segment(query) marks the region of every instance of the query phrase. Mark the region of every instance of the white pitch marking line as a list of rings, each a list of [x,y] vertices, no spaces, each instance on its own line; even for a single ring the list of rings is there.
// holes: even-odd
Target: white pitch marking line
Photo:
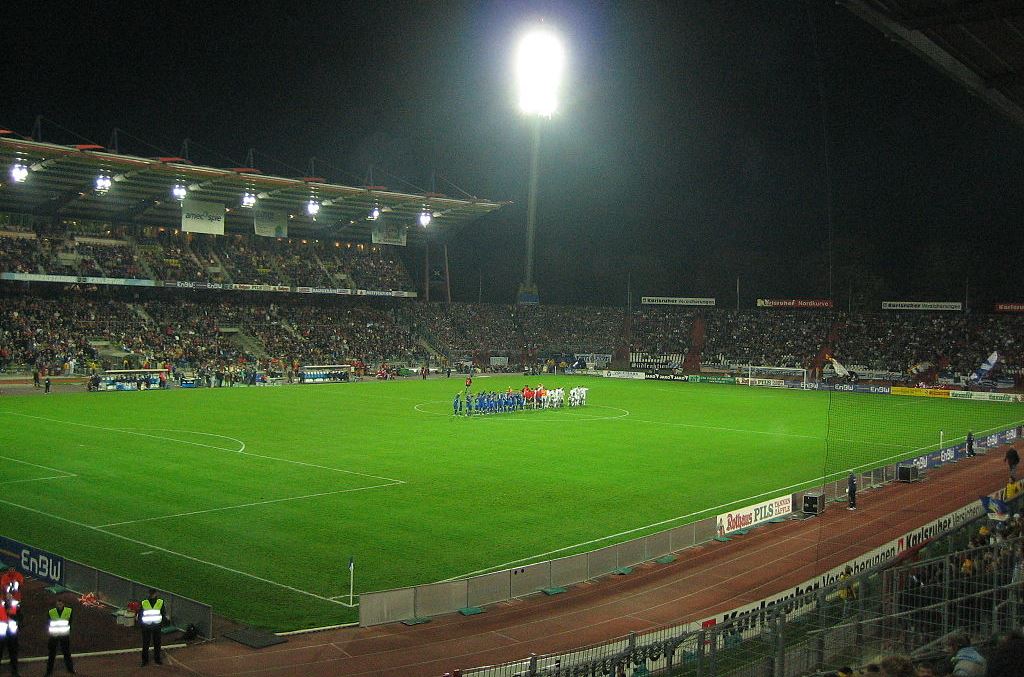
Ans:
[[[56,479],[65,479],[77,477],[77,475],[71,474],[66,474],[64,475],[60,475],[23,479],[0,481],[0,485],[6,485],[10,484],[31,482]]]
[[[398,484],[404,484],[403,480],[325,466],[296,460],[257,454],[245,451],[246,446],[244,442],[235,438],[218,434],[195,431],[162,430],[168,432],[176,432],[188,434],[197,434],[231,440],[240,444],[241,449],[230,449],[202,443],[150,434],[127,429],[114,428],[26,414],[9,411],[2,411],[1,413],[76,426],[144,437],[166,441],[175,442],[258,458],[325,470],[376,479]]]
[[[4,456],[0,456],[0,459],[7,460],[41,469],[59,473],[69,476],[75,476],[74,474],[60,469],[25,461],[20,459]]]
[[[515,560],[445,579],[437,582],[449,582],[534,561],[547,556],[587,546],[650,529],[736,505],[774,494],[785,493],[790,490],[816,486],[846,475],[848,470],[844,470],[829,475],[739,499],[730,502],[617,533]],[[853,467],[849,471],[856,471],[885,464],[896,459],[904,460],[915,458],[917,453],[929,449],[939,447],[937,442],[900,454],[891,456],[871,463]],[[1012,428],[1024,422],[1023,421],[997,426],[977,433],[983,435],[995,430]],[[963,437],[945,442],[948,444]]]
[[[276,503],[354,492],[386,487],[395,486],[402,483],[394,482],[382,484],[315,493],[298,496],[273,499],[220,507],[138,519],[98,525],[94,528],[103,529],[130,524],[203,514]]]
[[[333,604],[341,604],[330,598],[256,575],[175,551],[113,532],[108,531],[74,520],[2,499],[0,499],[0,503],[44,516],[55,520],[100,533],[115,538],[153,549],[167,554],[212,567],[234,574],[248,578]]]

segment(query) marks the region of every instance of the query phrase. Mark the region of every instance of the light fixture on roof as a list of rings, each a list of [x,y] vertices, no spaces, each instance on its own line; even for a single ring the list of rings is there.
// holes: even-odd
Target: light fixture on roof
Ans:
[[[424,210],[420,213],[419,218],[419,222],[422,227],[427,227],[431,223],[432,217],[432,213],[428,209],[424,208]]]
[[[174,198],[178,200],[183,200],[187,195],[187,190],[185,186],[180,183],[176,183],[173,187],[171,191]]]
[[[254,206],[258,197],[250,191],[246,191],[243,196],[241,202],[241,206],[244,207],[250,208]]]
[[[12,180],[17,183],[25,182],[28,176],[29,168],[24,164],[20,162],[16,162],[10,169],[10,175]]]
[[[380,207],[376,204],[374,204],[369,213],[367,218],[372,221],[377,220],[380,216],[381,212]]]
[[[320,203],[314,199],[310,199],[306,205],[306,209],[307,213],[311,216],[315,216],[319,213],[320,209]]]
[[[100,194],[104,194],[111,188],[113,181],[111,177],[104,172],[99,174],[96,178],[95,183],[95,191]]]

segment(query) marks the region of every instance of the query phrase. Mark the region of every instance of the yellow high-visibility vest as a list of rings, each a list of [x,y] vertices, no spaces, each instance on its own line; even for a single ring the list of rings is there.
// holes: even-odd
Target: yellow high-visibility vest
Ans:
[[[162,619],[162,613],[163,599],[157,599],[155,605],[148,599],[142,601],[141,607],[142,609],[142,615],[141,620],[142,624],[147,626],[156,625],[160,623]]]
[[[68,636],[70,631],[71,607],[66,607],[59,611],[55,607],[48,610],[49,622],[48,629],[49,635],[55,637]]]

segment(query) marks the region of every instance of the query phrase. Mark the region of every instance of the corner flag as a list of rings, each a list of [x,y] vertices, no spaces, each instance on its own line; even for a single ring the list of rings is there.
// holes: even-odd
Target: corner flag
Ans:
[[[348,566],[350,574],[350,599],[349,606],[352,607],[354,606],[354,556],[350,556],[350,560]]]

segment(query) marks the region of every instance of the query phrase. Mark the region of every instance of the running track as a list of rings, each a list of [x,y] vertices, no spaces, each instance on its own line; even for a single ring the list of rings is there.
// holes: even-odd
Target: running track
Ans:
[[[757,600],[800,583],[1002,486],[1007,477],[1001,449],[984,456],[935,471],[922,484],[898,484],[858,494],[860,508],[855,513],[833,505],[820,517],[763,526],[727,543],[714,542],[685,551],[670,565],[647,564],[636,568],[632,575],[611,577],[573,587],[568,593],[552,597],[537,596],[489,607],[484,614],[466,618],[455,614],[436,618],[427,625],[408,627],[400,624],[319,632],[289,637],[289,642],[256,652],[225,638],[168,653],[163,667],[140,668],[136,654],[76,660],[79,675],[194,675],[254,677],[331,676],[437,677],[448,671],[521,659],[530,655],[566,650],[670,624],[698,620]],[[43,665],[26,663],[23,675],[42,673]]]

